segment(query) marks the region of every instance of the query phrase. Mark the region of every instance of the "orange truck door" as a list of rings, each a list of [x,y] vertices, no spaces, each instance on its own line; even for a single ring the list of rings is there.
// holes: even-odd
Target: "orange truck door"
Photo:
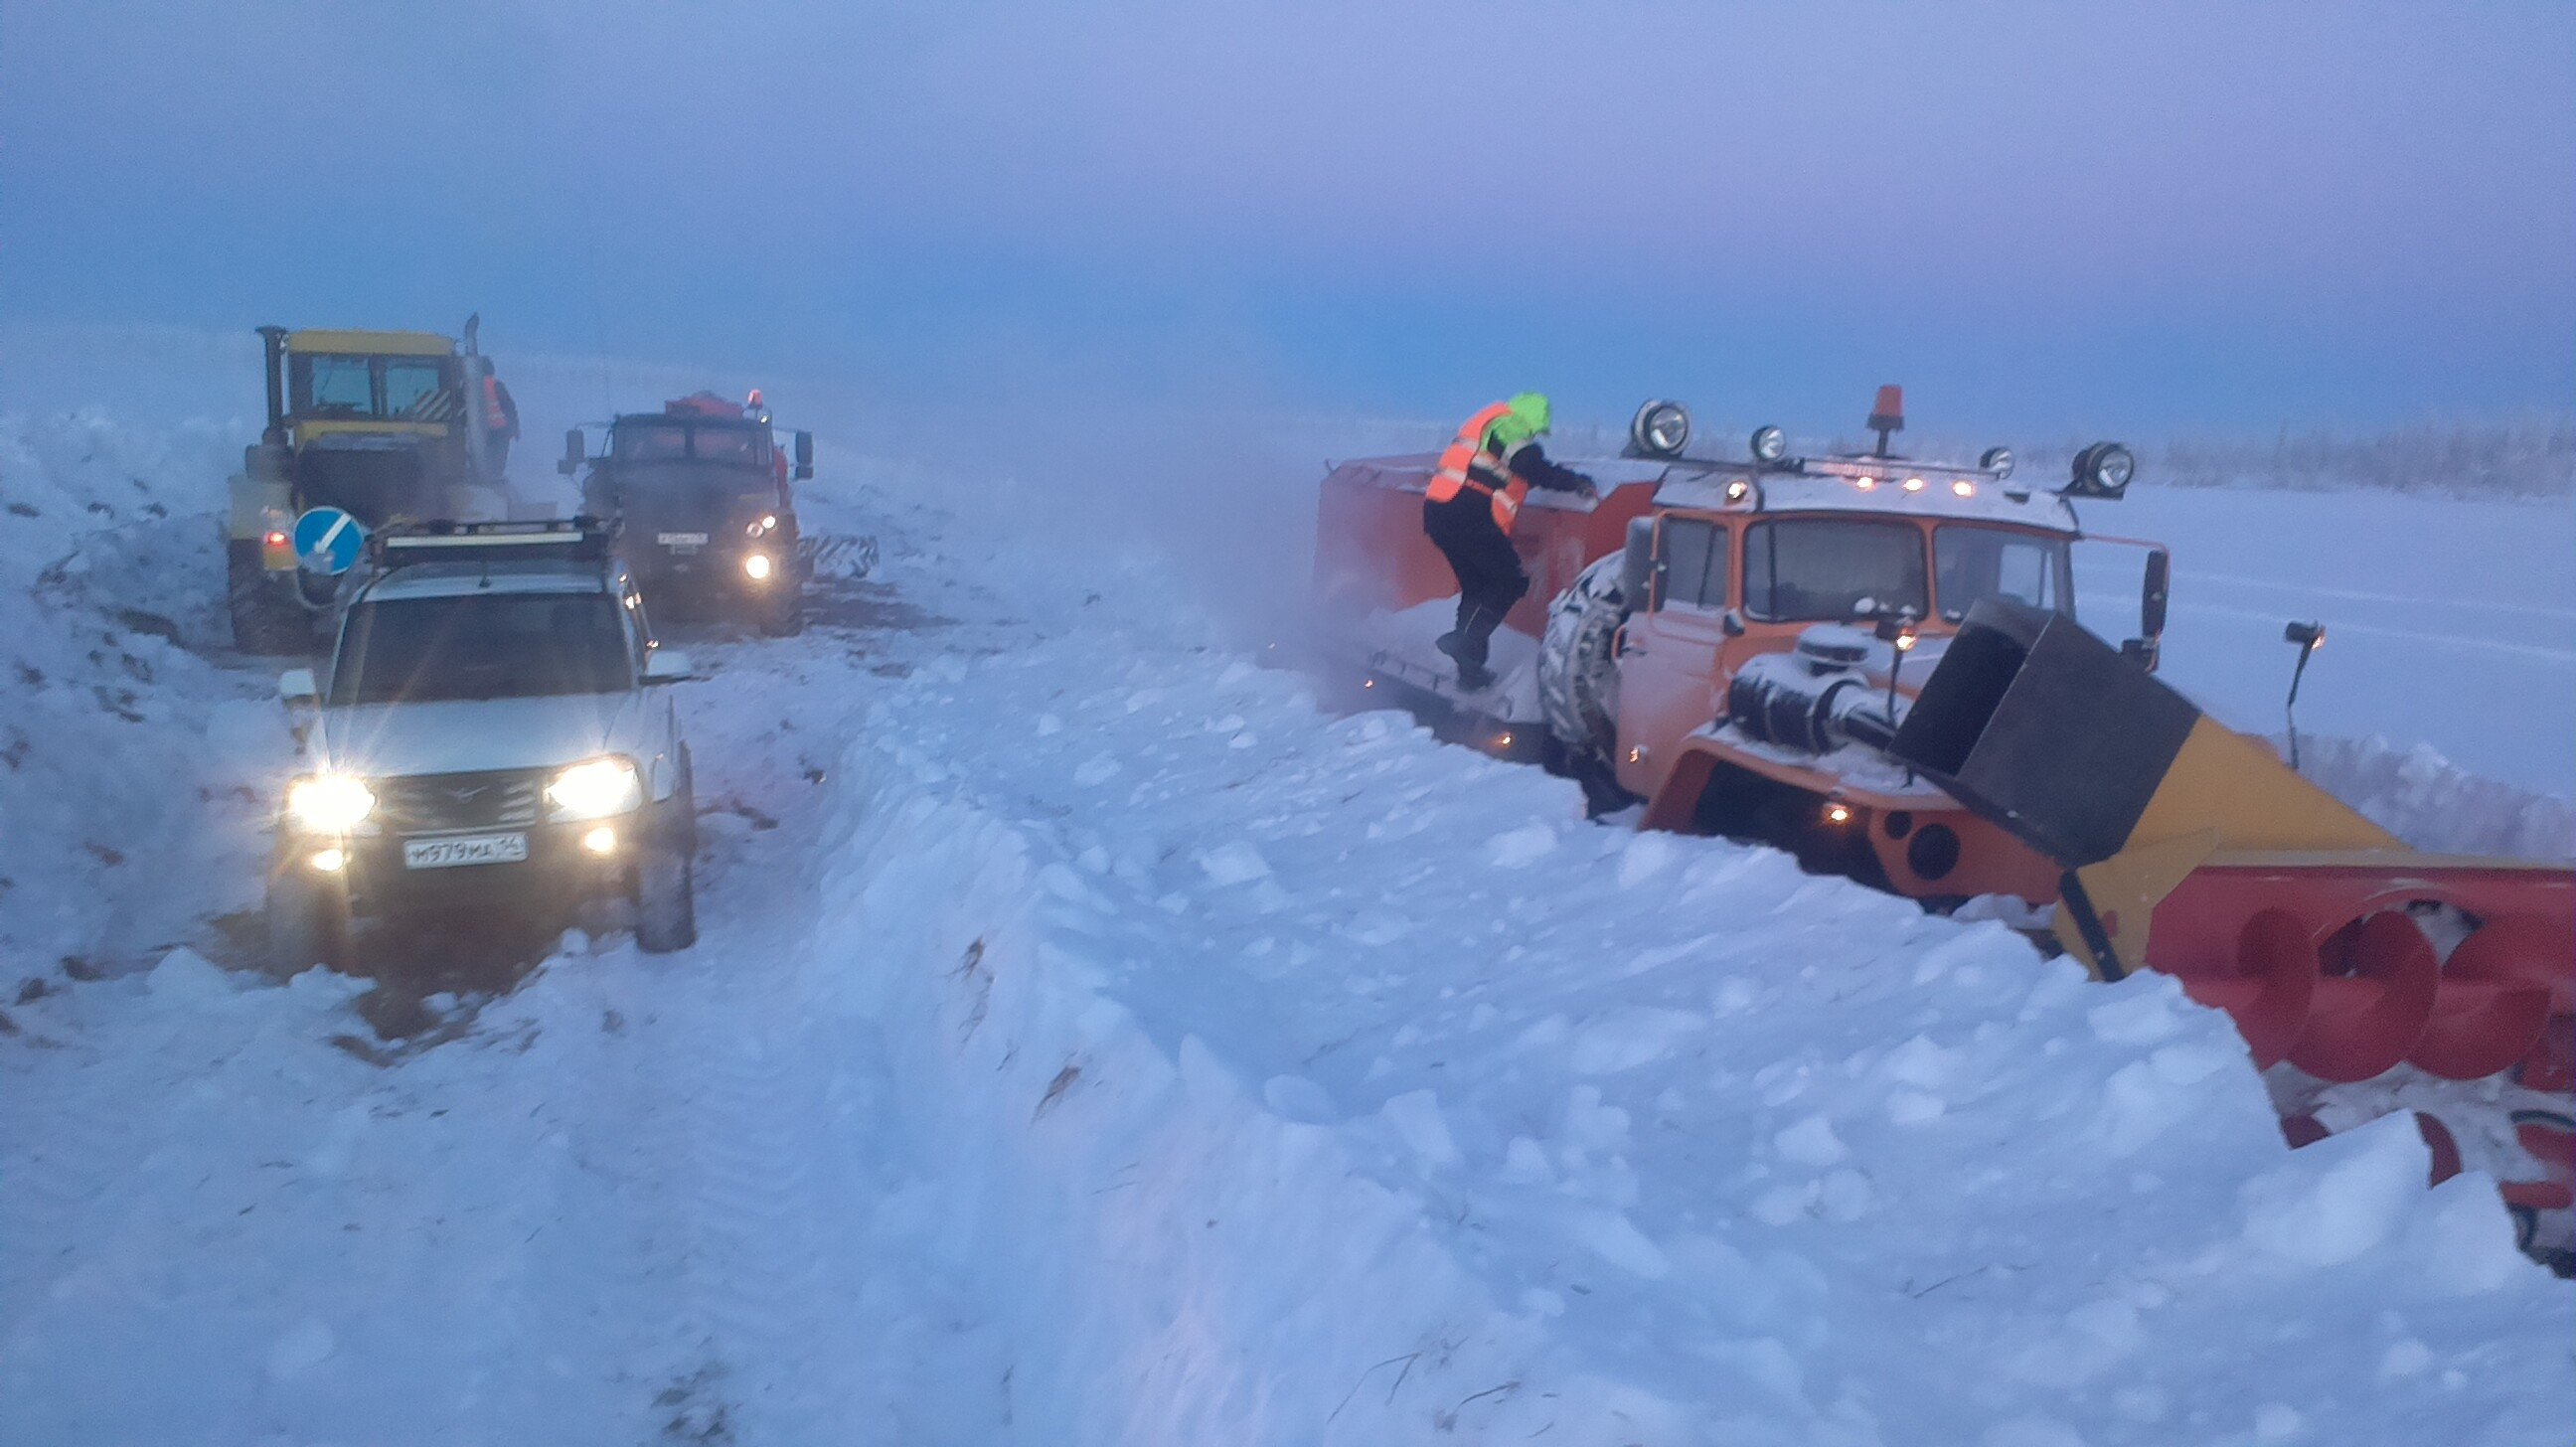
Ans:
[[[1669,514],[1657,520],[1651,606],[1632,615],[1624,631],[1620,669],[1618,772],[1625,787],[1651,798],[1677,740],[1711,721],[1715,716],[1720,664],[1732,639],[1726,625],[1732,598],[1734,531],[1726,522]]]

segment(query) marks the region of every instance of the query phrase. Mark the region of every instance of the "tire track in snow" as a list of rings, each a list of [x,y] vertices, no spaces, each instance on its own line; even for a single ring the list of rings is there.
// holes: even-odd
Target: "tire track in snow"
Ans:
[[[912,1424],[903,1441],[946,1440],[948,1433],[922,1421],[956,1414],[923,1407],[916,1357],[954,1350],[922,1326],[923,1307],[938,1294],[912,1278],[925,1268],[887,1249],[884,1200],[899,1153],[882,1123],[892,1086],[871,1023],[824,1009],[830,983],[811,968],[813,907],[797,886],[829,817],[811,780],[838,751],[807,722],[845,712],[854,662],[821,654],[845,641],[823,632],[804,648],[758,645],[712,651],[723,678],[690,700],[703,799],[736,799],[767,823],[738,831],[702,884],[703,935],[697,950],[673,960],[638,1041],[659,1065],[646,1131],[659,1166],[668,1230],[683,1258],[679,1307],[700,1364],[666,1395],[674,1435],[730,1432],[741,1443],[833,1443],[868,1439],[898,1420]]]

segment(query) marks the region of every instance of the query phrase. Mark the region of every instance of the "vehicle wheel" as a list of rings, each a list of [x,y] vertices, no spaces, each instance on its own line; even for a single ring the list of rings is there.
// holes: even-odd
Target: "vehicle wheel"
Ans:
[[[270,656],[302,654],[310,651],[312,636],[309,622],[301,608],[269,583],[255,556],[245,557],[237,546],[227,550],[227,602],[235,647],[245,655]]]
[[[695,942],[692,859],[678,849],[658,842],[643,851],[637,862],[636,909],[636,937],[639,948],[648,953],[666,953],[690,948]]]
[[[771,598],[763,600],[759,607],[758,624],[761,632],[769,636],[792,636],[802,632],[804,624],[804,610],[801,589],[787,588]]]
[[[344,973],[349,960],[350,917],[346,893],[340,886],[319,882],[296,871],[273,878],[267,890],[265,909],[271,969],[281,977],[291,977],[316,964]]]
[[[699,848],[698,816],[694,803],[694,776],[693,761],[686,743],[679,746],[679,781],[673,801],[668,807],[675,811],[681,850],[692,859]]]
[[[1550,606],[1538,660],[1537,672],[1541,707],[1551,730],[1570,753],[1608,770],[1617,739],[1617,699],[1619,676],[1612,643],[1630,611],[1618,593],[1623,555],[1614,553],[1592,563]]]

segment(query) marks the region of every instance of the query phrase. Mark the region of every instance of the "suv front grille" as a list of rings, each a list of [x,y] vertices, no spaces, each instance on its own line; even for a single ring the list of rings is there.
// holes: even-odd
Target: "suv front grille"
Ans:
[[[543,774],[516,770],[379,779],[373,785],[377,799],[376,818],[387,832],[403,835],[490,828],[524,828],[539,819]]]

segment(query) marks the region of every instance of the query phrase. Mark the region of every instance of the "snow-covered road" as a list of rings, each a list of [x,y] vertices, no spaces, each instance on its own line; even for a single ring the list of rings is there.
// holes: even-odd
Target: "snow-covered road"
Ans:
[[[576,937],[500,998],[435,1003],[450,1024],[406,1043],[377,1041],[346,982],[314,971],[283,985],[212,965],[258,849],[258,802],[226,791],[218,771],[280,762],[258,676],[169,647],[140,723],[102,715],[80,650],[58,649],[8,725],[78,715],[105,740],[6,798],[5,825],[95,811],[125,865],[54,865],[62,840],[8,839],[4,869],[68,889],[152,861],[174,884],[1,929],[11,948],[0,1047],[0,1442],[1354,1443],[1541,1440],[1603,1444],[2560,1443],[2576,1413],[2576,1297],[2520,1257],[2485,1182],[2421,1190],[2424,1149],[2402,1118],[2291,1155],[2229,1027],[2154,976],[2094,987],[1999,926],[1943,921],[1753,849],[1586,824],[1572,785],[1437,744],[1397,715],[1322,716],[1304,682],[1234,648],[1152,556],[973,524],[911,473],[880,468],[821,510],[886,542],[884,569],[802,640],[690,639],[708,679],[683,686],[707,817],[699,947],[662,959]],[[133,972],[76,982],[32,951],[121,929]],[[54,595],[22,630],[89,628],[114,580]],[[134,770],[205,786],[158,812],[136,801]],[[175,585],[150,605],[202,630]]]

